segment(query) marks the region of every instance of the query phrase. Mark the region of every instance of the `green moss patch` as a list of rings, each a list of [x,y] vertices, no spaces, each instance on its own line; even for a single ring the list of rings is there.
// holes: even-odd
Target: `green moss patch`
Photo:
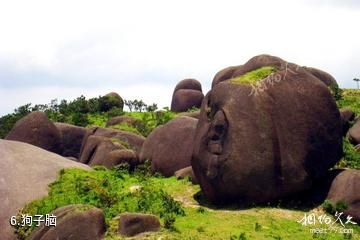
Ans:
[[[265,66],[251,71],[239,76],[228,80],[230,83],[239,84],[253,84],[260,80],[264,79],[265,78],[275,72],[276,72],[277,69],[275,67],[271,66]]]

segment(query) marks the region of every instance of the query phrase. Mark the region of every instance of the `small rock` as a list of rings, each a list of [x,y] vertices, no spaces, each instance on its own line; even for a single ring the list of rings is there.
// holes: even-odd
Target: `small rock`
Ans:
[[[123,213],[125,214],[120,214],[119,218],[118,233],[122,235],[130,237],[145,232],[155,231],[159,231],[160,229],[160,222],[157,216],[147,214],[131,213]]]
[[[70,205],[63,207],[57,209],[51,213],[56,217],[56,226],[46,226],[43,224],[36,228],[30,237],[30,240],[51,240],[56,239],[63,240],[67,239],[96,240],[101,240],[106,230],[105,225],[105,218],[102,210],[92,206],[84,205]]]
[[[198,182],[191,166],[184,168],[177,171],[176,171],[174,175],[175,175],[177,179],[183,179],[187,177],[191,178],[190,179],[193,184],[198,184]]]

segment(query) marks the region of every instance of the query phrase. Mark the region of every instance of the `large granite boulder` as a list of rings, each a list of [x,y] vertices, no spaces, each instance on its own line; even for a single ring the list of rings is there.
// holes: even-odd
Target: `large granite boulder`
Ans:
[[[61,138],[63,145],[63,150],[61,155],[65,157],[74,157],[78,159],[79,157],[81,148],[83,141],[87,135],[89,135],[91,131],[90,130],[86,128],[63,123],[55,123],[56,128],[60,131]]]
[[[106,230],[105,223],[105,218],[102,210],[92,206],[78,204],[80,205],[70,205],[56,209],[49,215],[53,214],[56,218],[56,226],[47,226],[43,223],[38,227],[34,230],[29,239],[32,240],[52,240],[56,239],[63,240],[71,239],[92,240],[102,240]]]
[[[151,167],[153,172],[158,172],[165,176],[171,176],[178,170],[186,167],[190,165],[195,130],[198,120],[194,118],[186,117],[178,117],[152,131],[145,141],[139,157],[141,162],[148,160],[151,162]]]
[[[128,145],[133,150],[138,153],[139,153],[145,140],[146,139],[142,136],[132,133],[120,130],[105,128],[101,128],[99,127],[94,130],[94,135],[96,136],[100,136],[109,138],[113,138],[117,139],[121,142],[123,142]]]
[[[195,107],[199,108],[201,105],[202,100],[204,96],[202,92],[201,83],[194,79],[184,79],[177,84],[174,90],[171,105],[171,110],[175,112],[184,112],[193,107]]]
[[[24,142],[40,147],[44,149],[58,154],[62,154],[63,148],[60,133],[56,127],[47,117],[43,112],[32,112],[27,115],[16,122],[16,123],[12,129],[8,134],[5,139]]]
[[[124,149],[124,147],[120,145],[115,144],[110,138],[100,136],[90,135],[86,140],[83,145],[80,156],[79,162],[93,166],[96,165],[101,165],[105,166],[109,165],[106,162],[108,156],[112,151],[120,149]]]
[[[233,78],[233,75],[237,68],[238,68],[242,65],[238,66],[233,66],[227,67],[223,69],[216,73],[213,79],[212,83],[212,87],[213,87],[217,84],[223,81]]]
[[[25,204],[47,195],[48,190],[48,184],[56,180],[59,171],[64,168],[76,167],[91,170],[88,166],[69,160],[51,152],[49,152],[35,146],[26,143],[14,141],[0,140],[0,199],[1,203],[0,208],[0,219],[1,239],[8,240],[16,239],[9,222],[10,217],[17,214],[20,209],[25,206]]]
[[[334,77],[332,76],[328,73],[319,69],[318,69],[311,67],[304,67],[304,69],[305,69],[311,73],[313,75],[322,81],[325,85],[329,87],[334,86],[336,86],[337,88],[338,85]]]
[[[204,193],[213,202],[239,201],[243,203],[266,202],[284,197],[310,188],[313,182],[324,175],[342,156],[342,128],[339,111],[331,94],[325,84],[305,69],[294,64],[288,63],[276,57],[265,56],[253,58],[235,71],[234,75],[240,78],[227,80],[216,84],[203,100],[200,119],[196,130],[192,162],[192,167]],[[262,67],[271,67],[275,71],[251,83],[243,82],[240,75]]]
[[[124,105],[124,101],[123,100],[119,94],[115,92],[110,92],[104,96],[99,98],[99,110],[105,112],[110,110],[113,108],[118,108],[122,110]]]
[[[346,209],[342,212],[346,215],[350,215],[353,219],[352,220],[360,224],[360,170],[355,170],[345,170],[336,176],[331,185],[327,198],[329,200],[335,205],[339,202],[345,203]]]
[[[103,164],[102,165],[107,167],[110,168],[118,165],[123,163],[127,163],[130,167],[130,169],[134,169],[135,166],[139,164],[138,158],[136,154],[133,150],[127,149],[120,149],[118,150],[114,150],[108,153],[108,154],[105,159]]]

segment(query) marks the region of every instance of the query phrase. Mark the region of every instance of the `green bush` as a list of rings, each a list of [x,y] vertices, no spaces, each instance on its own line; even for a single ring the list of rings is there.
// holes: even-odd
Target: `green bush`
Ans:
[[[44,215],[48,214],[57,208],[71,204],[86,204],[101,208],[104,212],[107,224],[113,218],[119,214],[125,212],[138,212],[154,214],[162,218],[169,228],[173,226],[176,216],[184,216],[185,212],[181,205],[163,190],[163,185],[153,177],[151,178],[145,176],[139,171],[135,171],[134,174],[129,174],[128,171],[120,168],[109,170],[103,167],[97,167],[92,171],[87,171],[80,169],[66,169],[61,171],[60,175],[56,181],[49,185],[49,192],[48,196],[34,201],[28,204],[21,210],[17,216],[19,220],[22,214],[28,214],[32,216],[36,214]],[[26,239],[31,233],[35,226],[16,226],[15,229],[19,239]],[[139,191],[134,191],[130,190],[132,186],[139,186]]]
[[[349,141],[347,138],[344,138],[343,141],[343,157],[337,165],[338,168],[349,168],[360,169],[360,153],[356,151],[354,147]]]
[[[334,203],[333,202],[329,200],[325,200],[323,204],[322,203],[322,208],[328,213],[332,215],[336,213],[337,212],[342,212],[347,209],[347,204],[345,202],[341,201]]]
[[[120,130],[129,132],[134,133],[138,135],[142,135],[143,134],[139,132],[137,128],[134,127],[129,125],[126,123],[120,123],[122,124],[118,124],[110,126],[110,128]]]
[[[100,112],[106,112],[112,109],[113,108],[118,108],[122,110],[124,105],[124,103],[122,99],[114,96],[101,96],[103,97],[99,97],[99,108]]]
[[[75,125],[84,127],[88,125],[89,123],[89,121],[87,117],[87,114],[82,113],[78,112],[72,115],[72,123]]]

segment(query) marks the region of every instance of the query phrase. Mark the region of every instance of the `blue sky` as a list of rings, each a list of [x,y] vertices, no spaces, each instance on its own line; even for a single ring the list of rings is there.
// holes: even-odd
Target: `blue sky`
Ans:
[[[360,23],[360,1],[312,1],[308,0],[296,1],[275,0],[235,1],[191,1],[187,0],[177,1],[142,0],[122,1],[81,1],[37,1],[0,1],[0,115],[12,112],[14,108],[27,103],[49,103],[51,99],[72,99],[82,94],[88,97],[103,95],[111,91],[116,91],[125,98],[132,99],[137,98],[149,103],[157,103],[161,106],[169,106],[173,89],[178,81],[190,77],[198,79],[203,85],[204,92],[209,90],[213,76],[218,70],[231,65],[240,65],[253,56],[264,53],[275,55],[292,62],[325,70],[336,78],[341,87],[356,87],[353,77],[360,77],[360,53],[358,24]]]

